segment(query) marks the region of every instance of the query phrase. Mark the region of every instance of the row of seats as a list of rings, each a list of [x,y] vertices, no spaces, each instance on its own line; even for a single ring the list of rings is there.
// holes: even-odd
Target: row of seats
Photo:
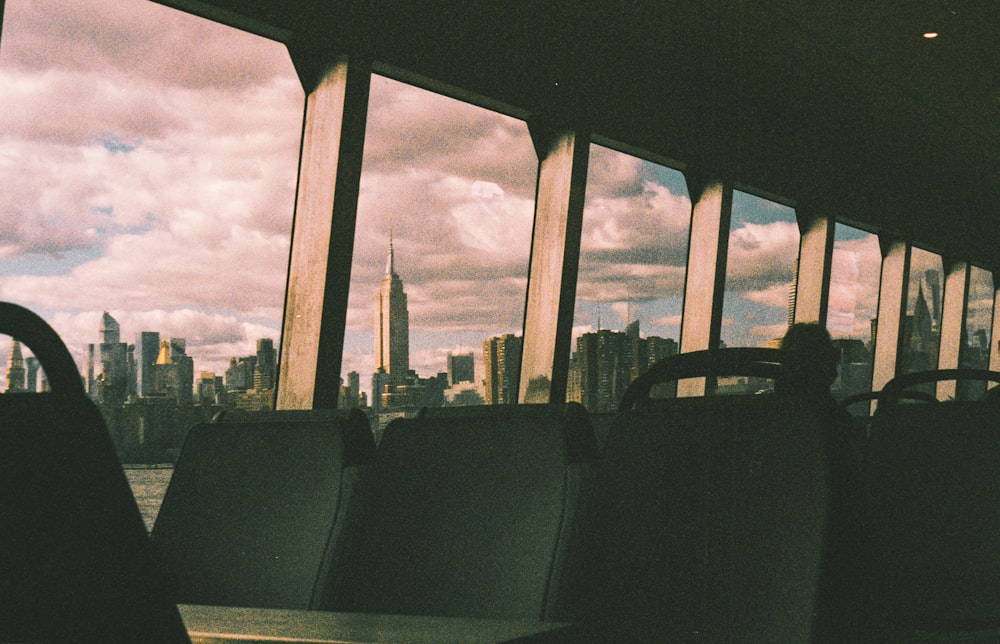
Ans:
[[[187,641],[174,602],[573,621],[597,640],[807,641],[898,640],[1000,626],[1000,513],[996,508],[1000,449],[993,403],[899,405],[884,396],[869,433],[858,433],[824,402],[784,395],[649,401],[651,378],[641,377],[612,421],[603,449],[596,448],[590,416],[577,404],[426,410],[419,418],[394,420],[376,450],[363,413],[283,412],[227,419],[192,429],[149,540],[99,414],[84,394],[69,353],[43,321],[16,306],[0,303],[0,332],[22,339],[41,361],[54,388],[51,393],[0,396],[3,440],[0,503],[5,529],[0,540],[0,638],[4,641]],[[751,369],[754,375],[779,373],[775,354],[731,350],[679,357],[651,370],[658,379],[687,377],[692,369]]]
[[[665,403],[638,402],[615,417],[603,450],[598,450],[590,417],[580,404],[427,409],[417,418],[392,421],[376,451],[369,445],[352,454],[346,446],[366,431],[357,415],[268,413],[261,420],[233,419],[193,427],[178,462],[150,539],[170,573],[177,602],[365,612],[575,621],[598,639],[645,638],[665,634],[714,640],[809,640],[818,605],[827,516],[827,416],[805,401],[775,395],[675,400]]]
[[[268,412],[260,419],[224,420],[191,428],[150,536],[153,545],[168,571],[177,602],[185,603],[428,615],[537,619],[550,618],[552,597],[546,592],[569,542],[594,445],[586,411],[578,404],[428,410],[419,418],[392,421],[376,452],[362,412],[339,416],[323,412]]]
[[[151,537],[177,580],[177,601],[372,612],[578,621],[597,639],[654,639],[665,634],[708,641],[907,640],[920,635],[1000,626],[1000,513],[995,508],[1000,486],[1000,433],[994,407],[983,403],[902,406],[885,397],[868,433],[824,404],[792,396],[766,395],[629,402],[612,420],[602,449],[597,449],[590,416],[578,405],[536,405],[426,410],[419,418],[393,421],[377,451],[359,412],[343,418],[320,412],[278,412],[252,422],[243,417],[193,429]],[[308,448],[285,447],[312,433]]]
[[[942,380],[971,379],[1000,382],[1000,373],[966,369],[950,369],[907,374],[890,382],[876,398],[878,406],[867,431],[854,442],[865,553],[859,587],[863,589],[874,634],[882,639],[909,640],[920,634],[975,632],[985,630],[994,642],[1000,633],[1000,573],[1000,418],[992,390],[981,401],[943,401],[912,396],[912,389]]]

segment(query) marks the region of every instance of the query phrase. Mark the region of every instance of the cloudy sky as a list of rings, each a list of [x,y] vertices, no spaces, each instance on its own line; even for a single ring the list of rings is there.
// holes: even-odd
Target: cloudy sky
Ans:
[[[99,342],[100,315],[106,309],[120,322],[124,341],[133,342],[141,330],[186,339],[197,370],[223,371],[230,357],[252,354],[258,337],[279,339],[304,95],[284,46],[140,0],[7,0],[0,43],[0,92],[5,113],[0,126],[0,296],[36,310],[54,326],[83,367],[86,344]],[[521,121],[377,76],[372,84],[343,372],[358,370],[364,387],[373,368],[372,308],[392,235],[397,267],[409,297],[412,367],[425,376],[444,370],[446,352],[474,352],[481,378],[481,342],[492,335],[521,332],[537,166],[526,125]],[[621,329],[630,318],[640,320],[644,335],[678,338],[690,209],[684,178],[679,172],[593,145],[588,182],[575,330]],[[799,238],[790,209],[741,193],[735,197],[723,339],[730,345],[760,345],[782,333]],[[845,274],[871,276],[871,247],[848,235],[837,248],[855,255]],[[843,283],[844,304],[863,317],[875,314],[871,288]],[[0,357],[6,357],[9,341],[2,339]]]

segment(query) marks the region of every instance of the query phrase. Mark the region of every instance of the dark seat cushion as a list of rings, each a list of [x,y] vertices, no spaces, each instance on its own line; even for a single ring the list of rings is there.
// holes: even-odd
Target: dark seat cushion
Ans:
[[[602,632],[639,637],[706,638],[711,641],[806,641],[810,638],[822,557],[826,510],[826,431],[823,419],[802,402],[773,395],[677,399],[620,414],[612,428],[595,481],[588,531],[574,568],[583,571],[578,617]]]
[[[195,425],[188,434],[151,535],[153,546],[170,574],[175,599],[180,603],[299,609],[313,608],[320,599],[329,564],[358,474],[351,465],[367,459],[354,446],[366,433],[369,446],[368,461],[375,448],[364,416],[343,419],[321,412],[313,414],[272,412],[258,422],[246,417],[237,421]]]
[[[593,448],[593,439],[584,409],[577,405],[528,405],[467,408],[460,410],[430,410],[423,418],[394,420],[387,428],[373,467],[370,491],[355,535],[350,539],[337,572],[336,593],[330,609],[345,611],[453,616],[538,619],[545,617],[547,591],[561,561],[565,525],[574,518],[578,502],[580,473],[573,460]]]

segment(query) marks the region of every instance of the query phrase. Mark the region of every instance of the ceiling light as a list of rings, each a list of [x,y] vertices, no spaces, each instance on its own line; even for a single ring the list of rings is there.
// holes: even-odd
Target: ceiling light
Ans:
[[[922,34],[923,38],[928,39],[934,39],[938,37],[939,36],[938,32],[930,31],[929,31]]]

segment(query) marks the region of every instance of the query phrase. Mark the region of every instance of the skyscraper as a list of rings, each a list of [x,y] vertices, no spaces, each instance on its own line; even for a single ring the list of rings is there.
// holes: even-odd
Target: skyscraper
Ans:
[[[517,399],[517,390],[520,373],[522,346],[522,338],[511,334],[506,334],[502,336],[492,337],[485,341],[483,345],[483,356],[485,376],[485,404],[515,404]]]
[[[455,355],[447,353],[447,363],[448,385],[455,385],[462,382],[474,382],[474,357],[472,353]]]
[[[390,384],[400,383],[407,377],[409,370],[409,343],[407,297],[403,289],[403,284],[394,267],[394,252],[392,242],[390,237],[389,251],[385,274],[381,282],[377,296],[375,327],[375,372],[382,371],[388,375]]]
[[[136,339],[135,350],[137,393],[144,397],[151,395],[154,391],[152,368],[158,357],[160,346],[160,337],[158,332],[142,331]]]
[[[33,357],[25,358],[25,362],[27,373],[26,391],[31,392],[35,392],[39,391],[38,380],[38,376],[40,369],[40,364],[37,358]]]
[[[275,367],[276,363],[275,354],[274,343],[272,339],[258,339],[257,342],[256,364],[254,369],[253,382],[254,388],[258,390],[269,389],[273,389],[275,385]]]
[[[190,404],[193,400],[194,372],[193,359],[186,354],[186,338],[170,338],[168,345],[171,364],[176,365],[177,377],[177,401],[182,404]]]
[[[11,349],[8,359],[6,374],[7,392],[21,392],[25,391],[26,371],[20,342],[15,339],[12,342]]]
[[[128,378],[127,345],[121,342],[120,325],[106,310],[102,316],[101,325],[99,331],[103,339],[99,347],[99,359],[101,366],[101,372],[100,376],[101,384],[98,388],[98,399],[113,406],[122,403],[127,398],[129,389]]]

